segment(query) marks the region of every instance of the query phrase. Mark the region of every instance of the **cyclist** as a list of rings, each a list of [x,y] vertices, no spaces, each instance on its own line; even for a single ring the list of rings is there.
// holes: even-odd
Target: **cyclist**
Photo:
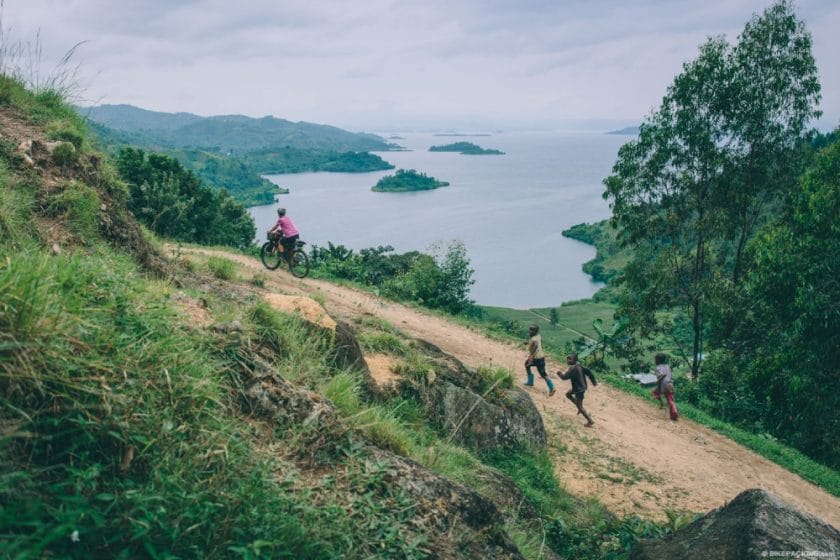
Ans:
[[[285,254],[286,260],[290,259],[299,236],[299,232],[290,218],[286,214],[286,208],[277,208],[278,219],[277,222],[267,233],[272,234],[279,229],[281,237],[280,241],[282,245],[280,248]]]

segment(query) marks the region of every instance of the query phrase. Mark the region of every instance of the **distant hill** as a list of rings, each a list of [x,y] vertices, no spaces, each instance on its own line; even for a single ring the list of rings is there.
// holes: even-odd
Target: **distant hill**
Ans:
[[[166,130],[173,130],[205,118],[191,113],[169,113],[152,111],[125,104],[105,105],[91,107],[77,107],[79,113],[93,121],[121,131]]]
[[[301,149],[315,149],[342,152],[387,151],[398,148],[377,135],[364,133],[354,133],[332,126],[301,122],[294,122],[269,116],[258,119],[240,115],[232,115],[203,117],[188,113],[167,113],[151,111],[128,105],[103,105],[79,109],[81,113],[94,122],[128,135],[135,146],[152,147],[217,149],[229,153],[242,153],[256,150],[289,146]]]
[[[630,126],[618,130],[614,130],[606,133],[612,135],[638,135],[640,131],[640,126]]]

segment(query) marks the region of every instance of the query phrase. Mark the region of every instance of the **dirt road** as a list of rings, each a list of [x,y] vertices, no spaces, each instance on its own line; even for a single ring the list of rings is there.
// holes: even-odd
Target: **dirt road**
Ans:
[[[537,386],[528,391],[543,416],[558,478],[568,491],[581,497],[594,496],[617,514],[634,513],[662,520],[668,512],[703,512],[722,505],[743,490],[756,487],[763,488],[840,528],[840,500],[808,482],[707,428],[687,420],[670,422],[667,412],[650,403],[601,384],[587,392],[585,405],[595,420],[595,427],[584,429],[574,406],[563,397],[566,382],[562,382],[556,395],[550,398],[538,379]],[[470,366],[490,365],[506,368],[524,378],[525,345],[516,346],[492,340],[478,332],[412,308],[382,300],[370,294],[314,279],[297,280],[286,271],[267,272],[257,259],[219,252],[220,256],[236,261],[254,272],[261,270],[267,276],[266,289],[294,295],[321,294],[328,312],[335,317],[347,320],[365,314],[377,316],[409,335],[430,342]],[[189,249],[181,252],[215,253],[209,250]],[[549,371],[556,371],[559,364],[549,363]]]

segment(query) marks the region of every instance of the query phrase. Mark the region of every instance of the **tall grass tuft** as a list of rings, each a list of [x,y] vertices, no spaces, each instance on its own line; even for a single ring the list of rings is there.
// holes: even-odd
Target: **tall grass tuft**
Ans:
[[[210,256],[207,262],[208,267],[215,277],[224,280],[232,280],[236,278],[237,265],[234,262],[222,257]]]
[[[0,159],[0,256],[8,250],[12,252],[18,252],[24,247],[31,244],[37,236],[32,218],[32,212],[35,202],[32,190],[19,185],[13,186],[4,163]]]
[[[50,197],[47,213],[53,216],[63,216],[63,221],[70,232],[80,241],[90,243],[98,238],[98,216],[100,201],[97,191],[83,183],[76,181],[70,181],[63,190]]]

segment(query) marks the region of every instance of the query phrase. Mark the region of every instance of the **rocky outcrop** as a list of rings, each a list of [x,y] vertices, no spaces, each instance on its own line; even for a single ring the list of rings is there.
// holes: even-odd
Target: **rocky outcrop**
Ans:
[[[547,438],[542,418],[529,396],[519,389],[504,389],[498,388],[488,391],[477,372],[469,369],[460,361],[426,341],[414,340],[413,345],[433,361],[434,371],[424,373],[418,392],[425,403],[433,421],[455,441],[482,451],[499,448],[529,447],[538,449],[546,446]]]
[[[719,560],[757,560],[775,557],[824,558],[837,558],[840,553],[840,532],[820,519],[798,510],[762,489],[751,489],[743,492],[728,504],[709,513],[691,524],[660,540],[642,541],[631,552],[631,560],[704,560],[712,558]]]
[[[493,502],[473,491],[432,472],[411,460],[369,444],[358,442],[352,445],[354,452],[345,458],[346,463],[358,462],[354,469],[359,472],[376,468],[376,485],[388,487],[387,495],[402,495],[413,513],[406,525],[412,529],[422,531],[428,538],[427,546],[433,557],[444,558],[462,557],[517,560],[523,558],[505,530],[501,513]],[[278,426],[305,428],[309,439],[309,450],[317,446],[327,446],[347,437],[348,430],[342,423],[332,403],[316,393],[300,389],[275,374],[260,374],[247,381],[244,390],[246,409],[250,414]],[[309,484],[318,485],[318,477],[308,476]],[[367,486],[363,486],[366,492],[373,491]],[[324,476],[332,476],[327,470]]]
[[[316,393],[299,389],[278,375],[270,374],[255,377],[247,382],[243,392],[248,410],[256,416],[268,419],[281,426],[300,424],[304,426],[323,425],[331,426],[336,424],[338,416],[332,404]]]
[[[340,367],[347,367],[360,370],[367,373],[367,367],[363,352],[350,326],[342,321],[336,323],[334,345],[331,354],[336,365]]]
[[[458,386],[449,381],[441,380],[428,392],[431,410],[443,430],[451,435],[454,440],[481,450],[521,447],[541,448],[546,445],[546,435],[542,419],[530,398],[524,392],[516,390],[505,390],[500,392],[496,402],[491,402],[468,388]]]

